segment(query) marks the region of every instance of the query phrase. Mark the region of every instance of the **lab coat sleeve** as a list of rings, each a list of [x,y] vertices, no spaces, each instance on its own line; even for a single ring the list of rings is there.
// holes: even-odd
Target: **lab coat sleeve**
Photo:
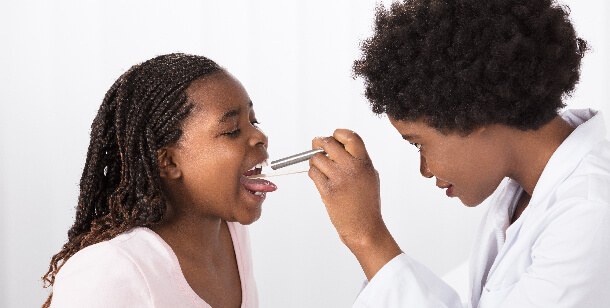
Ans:
[[[76,254],[65,263],[57,274],[53,288],[52,307],[152,307],[152,298],[149,292],[148,284],[137,266],[122,250],[102,242],[101,245],[90,246]]]
[[[364,288],[358,296],[352,307],[357,308],[365,308],[382,307],[386,308],[403,307],[450,307],[452,308],[463,307],[457,292],[448,285],[424,266],[403,253],[393,259],[380,269],[377,273]]]

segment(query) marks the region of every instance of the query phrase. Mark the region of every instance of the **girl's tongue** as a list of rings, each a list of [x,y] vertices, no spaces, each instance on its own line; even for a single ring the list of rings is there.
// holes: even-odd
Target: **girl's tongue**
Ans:
[[[246,176],[242,176],[240,179],[241,184],[243,185],[245,189],[254,192],[263,192],[261,193],[272,192],[276,190],[277,190],[277,186],[271,182],[263,179],[258,178],[254,179],[247,178]]]

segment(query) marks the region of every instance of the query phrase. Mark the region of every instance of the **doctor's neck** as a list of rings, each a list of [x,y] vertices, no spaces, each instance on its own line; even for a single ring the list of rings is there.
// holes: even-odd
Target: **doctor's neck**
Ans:
[[[511,165],[509,177],[517,181],[530,197],[533,193],[534,189],[545,167],[553,154],[566,138],[576,129],[558,115],[553,120],[536,130],[530,130],[524,131],[511,128],[506,128],[510,131],[506,134],[510,153],[507,153],[511,160]]]

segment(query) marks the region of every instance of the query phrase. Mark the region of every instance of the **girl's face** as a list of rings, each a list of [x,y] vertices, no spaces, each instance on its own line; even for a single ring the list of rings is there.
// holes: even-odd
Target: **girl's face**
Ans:
[[[167,147],[167,155],[171,158],[169,171],[163,169],[164,162],[160,159],[161,174],[168,192],[170,207],[179,207],[181,211],[193,211],[204,216],[214,216],[229,221],[237,221],[243,224],[249,224],[260,218],[262,205],[267,193],[276,189],[275,185],[265,180],[247,180],[245,176],[257,172],[252,170],[256,166],[266,161],[268,157],[267,149],[268,141],[267,136],[257,127],[258,123],[253,109],[253,105],[246,91],[239,81],[227,72],[221,71],[194,81],[185,92],[194,107],[183,123],[183,135],[175,146]]]
[[[420,120],[414,121],[398,121],[390,118],[390,122],[407,141],[419,148],[420,152],[420,173],[427,178],[436,177],[436,185],[440,188],[445,189],[448,197],[458,197],[465,206],[476,206],[490,196],[507,174],[507,164],[506,153],[502,141],[494,127],[487,127],[481,128],[466,136],[455,133],[444,135]]]

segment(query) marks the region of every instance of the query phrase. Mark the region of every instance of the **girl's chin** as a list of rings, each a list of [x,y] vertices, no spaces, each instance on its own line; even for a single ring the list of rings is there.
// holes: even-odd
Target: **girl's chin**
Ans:
[[[261,215],[262,210],[260,210],[256,212],[251,212],[249,211],[238,217],[237,218],[237,222],[238,222],[243,225],[249,225],[253,223],[259,219]]]

